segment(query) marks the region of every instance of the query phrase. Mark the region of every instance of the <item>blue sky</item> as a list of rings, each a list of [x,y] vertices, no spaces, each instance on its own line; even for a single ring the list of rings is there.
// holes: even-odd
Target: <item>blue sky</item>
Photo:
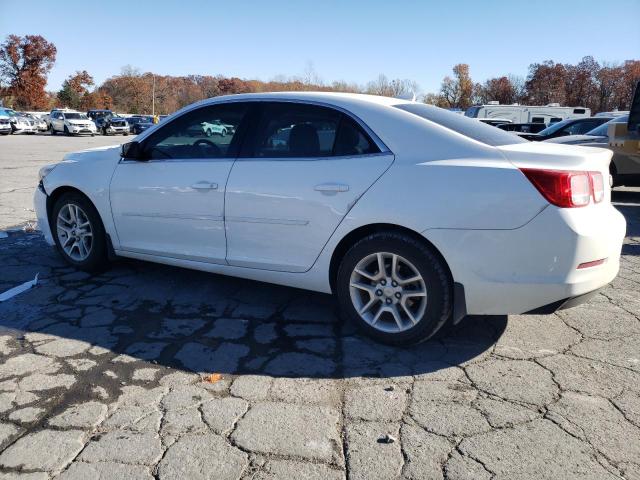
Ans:
[[[508,0],[395,1],[281,0],[215,2],[206,0],[154,1],[81,1],[0,0],[0,37],[10,34],[41,34],[58,47],[57,61],[49,77],[49,89],[58,89],[65,78],[76,70],[86,69],[99,82],[117,73],[126,65],[167,75],[212,74],[269,80],[278,75],[301,76],[310,62],[322,81],[344,80],[363,84],[383,73],[390,78],[408,78],[416,81],[423,92],[437,91],[442,78],[457,63],[468,63],[475,82],[506,73],[526,75],[529,64],[547,59],[575,63],[588,54],[600,61],[616,62],[640,58],[640,0],[553,0],[524,1]]]

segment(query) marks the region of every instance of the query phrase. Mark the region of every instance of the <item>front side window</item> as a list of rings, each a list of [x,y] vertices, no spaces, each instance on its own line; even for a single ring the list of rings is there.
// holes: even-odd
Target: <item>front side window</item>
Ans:
[[[378,153],[379,149],[355,121],[342,113],[326,107],[288,102],[268,103],[263,106],[262,114],[257,126],[253,146],[249,147],[249,156],[261,158],[316,158],[338,156],[348,156]]]
[[[145,142],[144,147],[145,156],[150,159],[194,159],[225,158],[234,157],[237,153],[238,139],[237,135],[240,125],[248,112],[248,103],[229,103],[202,107],[178,117],[166,124],[161,128]]]

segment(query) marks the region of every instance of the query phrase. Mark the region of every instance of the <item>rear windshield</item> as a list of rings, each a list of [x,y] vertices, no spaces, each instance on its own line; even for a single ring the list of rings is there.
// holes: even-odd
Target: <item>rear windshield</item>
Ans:
[[[395,105],[396,108],[406,111],[433,122],[475,140],[491,146],[500,146],[521,143],[526,143],[529,141],[514,134],[483,123],[475,119],[472,119],[459,114],[453,113],[441,108],[429,105],[416,103],[408,103],[404,104]]]

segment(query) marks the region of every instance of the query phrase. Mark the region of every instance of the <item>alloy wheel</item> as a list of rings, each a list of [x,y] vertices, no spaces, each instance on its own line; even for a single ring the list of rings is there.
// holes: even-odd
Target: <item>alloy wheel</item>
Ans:
[[[70,203],[65,205],[59,210],[56,223],[57,227],[57,234],[60,245],[65,253],[72,259],[80,262],[86,260],[90,255],[93,244],[93,230],[88,217],[84,211],[76,204]]]
[[[427,304],[427,293],[424,279],[416,267],[407,259],[397,254],[386,252],[377,252],[367,256],[358,262],[352,272],[350,280],[350,297],[356,311],[364,321],[377,330],[389,333],[398,333],[414,327],[422,318],[425,312]]]

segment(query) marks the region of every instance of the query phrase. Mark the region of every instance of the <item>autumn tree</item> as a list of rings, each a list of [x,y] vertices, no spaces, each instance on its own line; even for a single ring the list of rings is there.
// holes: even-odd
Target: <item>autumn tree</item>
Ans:
[[[584,106],[590,108],[595,111],[599,108],[598,87],[598,73],[601,67],[591,56],[586,56],[576,65],[567,64],[564,66],[565,70],[565,104],[571,106]]]
[[[469,73],[469,66],[466,64],[458,64],[453,67],[453,77],[447,76],[443,79],[440,91],[440,95],[445,105],[449,108],[459,108],[464,110],[473,104],[474,85]]]
[[[488,79],[484,84],[477,86],[476,92],[476,96],[479,97],[477,103],[486,103],[490,101],[497,101],[501,104],[511,104],[516,103],[516,91],[510,80],[507,76]]]
[[[4,86],[0,95],[5,96],[11,96],[14,100],[14,107],[20,109],[34,109],[47,108],[50,100],[45,90],[48,75],[55,61],[57,51],[54,45],[38,35],[27,35],[23,37],[16,35],[9,35],[0,47],[0,78]]]
[[[63,82],[61,90],[58,92],[57,97],[62,105],[75,109],[82,108],[82,106],[91,103],[91,99],[86,98],[90,93],[89,88],[94,85],[94,81],[91,75],[85,70],[81,71],[76,71],[75,74],[71,75]]]
[[[527,93],[527,101],[533,105],[546,105],[550,103],[556,103],[565,104],[566,96],[566,82],[567,74],[565,65],[548,60],[540,64],[532,64],[529,68],[529,74],[525,86]]]

